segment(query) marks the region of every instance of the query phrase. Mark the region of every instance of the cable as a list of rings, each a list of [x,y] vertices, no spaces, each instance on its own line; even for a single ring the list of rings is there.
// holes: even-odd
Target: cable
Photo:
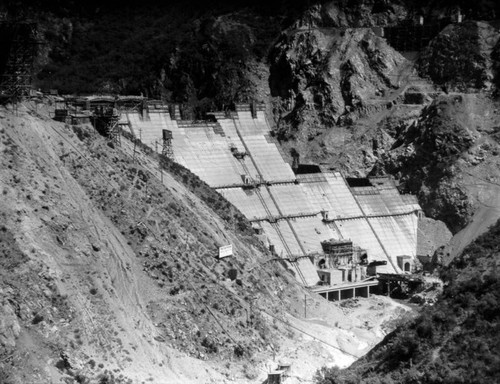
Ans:
[[[293,325],[288,322],[281,319],[275,315],[270,313],[264,309],[254,305],[250,304],[242,298],[231,291],[217,281],[212,279],[212,282],[219,286],[223,288],[229,293],[237,298],[236,302],[238,302],[242,308],[245,308],[241,305],[241,301],[242,301],[249,305],[250,308],[256,309],[261,312],[281,322],[286,325],[287,325],[301,333],[302,333],[320,342],[345,354],[349,355],[358,359],[359,357],[338,347],[318,338],[315,336]],[[277,296],[280,300],[282,299]],[[258,266],[261,267],[261,265]]]
[[[359,356],[357,356],[340,348],[320,339],[313,335],[281,319],[259,307],[253,307],[255,308],[271,317],[275,319],[308,336],[316,340],[321,343],[337,350],[343,353],[353,357],[359,360]]]

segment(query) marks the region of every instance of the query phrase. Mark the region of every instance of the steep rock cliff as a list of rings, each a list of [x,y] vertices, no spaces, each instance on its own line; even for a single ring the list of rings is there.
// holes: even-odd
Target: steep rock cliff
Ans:
[[[349,116],[362,114],[370,108],[370,99],[387,93],[398,88],[398,78],[408,65],[407,60],[388,45],[385,40],[378,37],[369,29],[347,29],[317,29],[297,31],[293,29],[283,35],[271,54],[270,79],[271,94],[279,99],[281,104],[275,109],[280,116],[278,130],[283,137],[292,137],[299,130],[303,133],[311,128],[330,128],[345,121]]]

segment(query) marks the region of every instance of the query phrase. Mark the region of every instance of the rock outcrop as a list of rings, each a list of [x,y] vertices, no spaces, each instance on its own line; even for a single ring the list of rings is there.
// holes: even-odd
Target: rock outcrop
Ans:
[[[474,140],[471,130],[455,119],[453,115],[456,110],[453,103],[457,100],[443,97],[439,99],[424,110],[420,118],[402,134],[402,138],[405,142],[405,147],[409,149],[391,165],[391,171],[399,175],[404,189],[418,195],[420,203],[428,216],[443,220],[455,231],[464,226],[470,217],[472,205],[463,189],[454,180],[454,163],[465,151],[471,147]],[[395,147],[400,143],[396,140]]]
[[[392,148],[381,155],[381,162],[374,168],[373,173],[390,172],[400,178],[402,188],[408,192],[417,194],[421,205],[428,216],[444,221],[454,233],[467,225],[480,204],[493,204],[494,200],[489,197],[489,191],[496,187],[495,181],[499,175],[498,168],[498,148],[493,137],[498,121],[495,104],[484,97],[460,95],[439,96],[431,105],[424,109],[419,117],[397,133]]]
[[[19,335],[20,330],[20,326],[17,320],[14,310],[6,298],[7,297],[6,293],[0,287],[0,293],[1,297],[0,302],[0,346],[6,348],[15,347],[16,343],[16,339]]]
[[[369,109],[371,98],[383,95],[398,88],[399,77],[409,64],[407,60],[387,44],[385,40],[375,35],[371,29],[308,29],[301,31],[291,31],[283,35],[271,54],[270,79],[271,95],[280,99],[281,104],[276,111],[280,116],[278,131],[285,137],[293,136],[293,131],[301,130],[303,133],[313,127],[331,127],[337,124],[342,124],[349,120],[349,116],[362,114]]]

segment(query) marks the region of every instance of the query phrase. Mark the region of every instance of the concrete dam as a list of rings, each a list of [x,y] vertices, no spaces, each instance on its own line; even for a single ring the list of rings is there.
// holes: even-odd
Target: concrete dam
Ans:
[[[232,113],[214,112],[209,121],[196,122],[181,120],[178,108],[150,105],[141,111],[122,111],[119,124],[157,152],[165,154],[197,175],[239,209],[252,223],[254,229],[277,257],[288,261],[297,278],[302,284],[319,292],[333,291],[369,280],[370,265],[376,265],[376,273],[402,274],[411,272],[417,255],[417,241],[418,223],[421,210],[415,196],[399,194],[394,181],[389,177],[351,180],[339,172],[328,171],[320,173],[296,174],[285,160],[270,133],[263,106],[241,104]],[[370,284],[361,285],[360,295],[368,296]],[[325,292],[324,297],[340,300],[340,290],[337,296],[330,298]]]

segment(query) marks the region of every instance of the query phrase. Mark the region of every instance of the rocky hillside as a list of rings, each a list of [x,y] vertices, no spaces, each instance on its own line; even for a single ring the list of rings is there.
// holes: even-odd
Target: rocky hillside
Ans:
[[[215,372],[205,373],[203,361],[194,359],[216,353],[237,358],[261,348],[255,342],[250,348],[242,341],[252,337],[261,338],[257,330],[245,326],[246,314],[237,297],[243,293],[265,292],[260,268],[243,278],[243,267],[263,259],[262,251],[255,239],[241,237],[227,227],[233,227],[233,218],[226,222],[208,209],[181,184],[168,177],[172,189],[166,189],[141,167],[120,151],[113,150],[89,131],[78,130],[76,134],[60,125],[21,111],[19,118],[3,110],[2,123],[2,279],[3,314],[7,314],[7,327],[3,327],[2,364],[3,377],[10,383],[56,382],[60,378],[85,382],[91,379],[133,383],[141,380],[197,382],[221,376]],[[221,262],[214,259],[216,247],[229,242],[234,243],[238,256]],[[269,328],[258,314],[254,314],[256,326],[270,337]],[[242,231],[250,230],[243,220]],[[224,282],[229,273],[234,278]]]
[[[317,373],[316,383],[321,384],[335,383],[339,384],[354,383],[496,383],[500,382],[500,357],[498,328],[500,324],[500,284],[498,267],[500,246],[498,240],[500,233],[500,222],[497,222],[489,231],[464,250],[461,256],[441,272],[446,284],[442,297],[433,307],[429,307],[414,321],[402,326],[387,338],[366,357],[357,362],[347,370],[323,369]]]
[[[453,232],[457,232],[471,222],[472,215],[486,205],[496,213],[498,206],[496,196],[500,175],[498,171],[500,149],[496,134],[500,120],[497,103],[491,101],[487,96],[456,94],[439,97],[423,110],[417,118],[399,126],[392,142],[392,146],[385,151],[380,151],[380,163],[374,167],[373,173],[386,172],[396,175],[400,180],[402,190],[418,195],[420,203],[427,215],[445,221]],[[496,220],[488,219],[483,231]]]
[[[316,136],[318,130],[351,123],[355,117],[366,113],[370,110],[386,106],[372,105],[371,99],[386,94],[399,87],[400,77],[409,64],[405,58],[388,46],[384,39],[379,38],[369,29],[314,29],[309,32],[306,28],[303,32],[291,31],[283,36],[271,54],[270,80],[271,94],[279,98],[281,106],[277,129],[279,137],[292,140],[299,136],[310,140]]]
[[[396,25],[407,19],[412,17],[416,7],[411,1],[392,1],[365,0],[361,1],[324,1],[313,4],[299,17],[298,24],[311,24],[318,27],[348,27],[352,28],[378,26]],[[425,1],[420,6],[426,6]]]

